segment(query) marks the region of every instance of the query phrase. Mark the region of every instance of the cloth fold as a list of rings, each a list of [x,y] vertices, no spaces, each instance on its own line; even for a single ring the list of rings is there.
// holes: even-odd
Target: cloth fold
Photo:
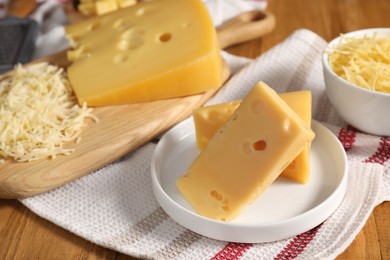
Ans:
[[[39,8],[37,8],[30,16],[30,18],[35,20],[38,24],[40,29],[35,45],[34,51],[32,55],[32,59],[37,59],[69,48],[69,44],[65,37],[65,33],[64,26],[68,23],[68,19],[65,12],[63,7],[58,0],[47,0],[39,4]]]
[[[313,97],[313,118],[322,123],[336,135],[347,151],[349,167],[347,192],[339,208],[325,221],[315,228],[297,236],[276,242],[253,244],[244,244],[219,241],[204,237],[186,229],[175,222],[160,208],[153,195],[150,177],[150,160],[156,144],[150,143],[91,174],[57,189],[37,196],[19,200],[27,207],[40,216],[94,243],[132,256],[153,259],[293,259],[332,259],[344,251],[362,228],[373,209],[377,204],[390,199],[389,161],[390,157],[390,138],[379,137],[363,134],[345,124],[332,107],[326,95],[321,62],[321,54],[327,43],[313,32],[303,29],[295,32],[282,42],[254,60],[244,59],[223,52],[224,57],[235,72],[233,76],[218,94],[207,103],[210,104],[243,98],[246,94],[258,81],[262,80],[279,92],[293,91],[303,89],[311,90]]]

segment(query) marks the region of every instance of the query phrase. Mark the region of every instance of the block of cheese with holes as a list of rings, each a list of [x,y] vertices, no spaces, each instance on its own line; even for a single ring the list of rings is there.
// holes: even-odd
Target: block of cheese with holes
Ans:
[[[314,133],[290,107],[269,87],[260,81],[244,99],[227,122],[215,134],[204,149],[189,167],[188,172],[177,180],[177,186],[183,195],[198,213],[209,218],[225,221],[231,221],[241,213],[245,206],[253,201],[267,189],[279,175],[297,156],[314,137]]]
[[[198,148],[202,150],[218,129],[220,127],[227,121],[240,104],[240,101],[234,101],[219,104],[201,107],[194,110],[193,115],[196,133],[196,139]],[[281,174],[281,176],[300,183],[307,183],[310,175],[310,142],[308,142],[303,150]],[[308,127],[311,127],[311,107],[312,99],[310,91],[297,91],[295,92],[282,93],[278,95],[289,105],[292,110],[298,114]]]
[[[222,83],[222,62],[216,34],[212,21],[204,4],[199,0],[160,0],[158,1],[145,2],[104,15],[94,17],[66,27],[66,34],[73,48],[68,54],[68,58],[73,61],[67,71],[70,82],[80,103],[86,102],[90,106],[113,105],[149,101],[195,94],[220,87]]]

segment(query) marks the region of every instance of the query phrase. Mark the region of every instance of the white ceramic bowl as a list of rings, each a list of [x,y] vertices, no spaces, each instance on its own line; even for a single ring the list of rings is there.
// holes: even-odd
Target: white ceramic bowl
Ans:
[[[390,136],[390,93],[386,93],[368,90],[351,83],[337,75],[330,67],[327,53],[324,51],[322,58],[323,68],[327,94],[332,104],[341,117],[349,124],[357,129],[370,134],[382,136]],[[390,28],[370,28],[372,29],[367,29],[355,31],[345,34],[346,37],[360,37],[365,35],[370,36],[376,32],[379,35],[385,35],[390,37]],[[340,36],[329,42],[329,46],[337,45],[340,40]]]

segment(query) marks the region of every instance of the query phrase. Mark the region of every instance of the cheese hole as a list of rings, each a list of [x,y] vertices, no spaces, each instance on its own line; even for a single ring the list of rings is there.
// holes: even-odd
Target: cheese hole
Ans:
[[[224,211],[229,211],[230,209],[228,205],[223,205],[222,208]]]
[[[267,145],[265,140],[260,140],[256,142],[253,145],[253,149],[257,151],[260,151],[265,150]]]
[[[218,192],[219,191],[213,190],[210,192],[210,195],[216,199],[216,200],[221,201],[223,199],[223,195]]]
[[[141,29],[131,28],[126,30],[121,34],[121,38],[124,39],[128,39],[136,37],[142,37],[145,32],[145,31]]]
[[[253,101],[250,107],[251,110],[253,114],[261,114],[265,112],[266,108],[266,104],[264,100],[261,99],[257,99]]]
[[[136,13],[137,16],[141,16],[145,15],[145,9],[143,8],[141,8],[137,10]]]
[[[138,48],[143,45],[143,39],[140,37],[134,37],[132,38],[120,40],[118,44],[118,48],[121,50],[130,50]]]
[[[128,60],[128,56],[123,54],[118,54],[120,55],[116,55],[113,60],[114,63],[119,64],[126,62]]]
[[[119,30],[121,31],[125,31],[133,27],[134,26],[132,22],[128,20],[121,19],[117,21],[114,24],[114,28]]]
[[[99,28],[100,27],[100,23],[99,22],[95,22],[87,26],[87,30],[89,31],[93,31]]]
[[[121,50],[127,50],[128,48],[129,43],[128,40],[121,40],[118,45],[118,48]]]
[[[184,28],[188,28],[192,26],[191,25],[189,22],[185,22],[181,25],[183,29]]]
[[[170,41],[172,37],[171,33],[164,33],[160,35],[159,38],[160,42],[166,42]]]

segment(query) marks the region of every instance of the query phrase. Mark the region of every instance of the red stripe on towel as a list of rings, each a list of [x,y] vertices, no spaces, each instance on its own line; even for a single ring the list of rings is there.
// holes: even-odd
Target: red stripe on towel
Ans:
[[[390,138],[381,137],[380,143],[379,146],[377,150],[372,156],[365,160],[366,163],[378,163],[383,165],[386,161],[390,159]]]
[[[355,129],[351,127],[346,127],[348,128],[342,128],[340,129],[338,137],[343,146],[345,150],[351,149],[355,141],[356,135],[356,131]]]
[[[294,237],[291,241],[275,258],[275,260],[282,260],[293,259],[297,257],[306,247],[313,239],[317,233],[322,224],[321,224],[316,227],[306,232],[301,234]]]
[[[243,255],[252,245],[253,244],[239,243],[235,243],[229,242],[231,243],[227,243],[225,247],[212,258],[210,259],[215,260],[234,260],[239,259],[239,257]]]

